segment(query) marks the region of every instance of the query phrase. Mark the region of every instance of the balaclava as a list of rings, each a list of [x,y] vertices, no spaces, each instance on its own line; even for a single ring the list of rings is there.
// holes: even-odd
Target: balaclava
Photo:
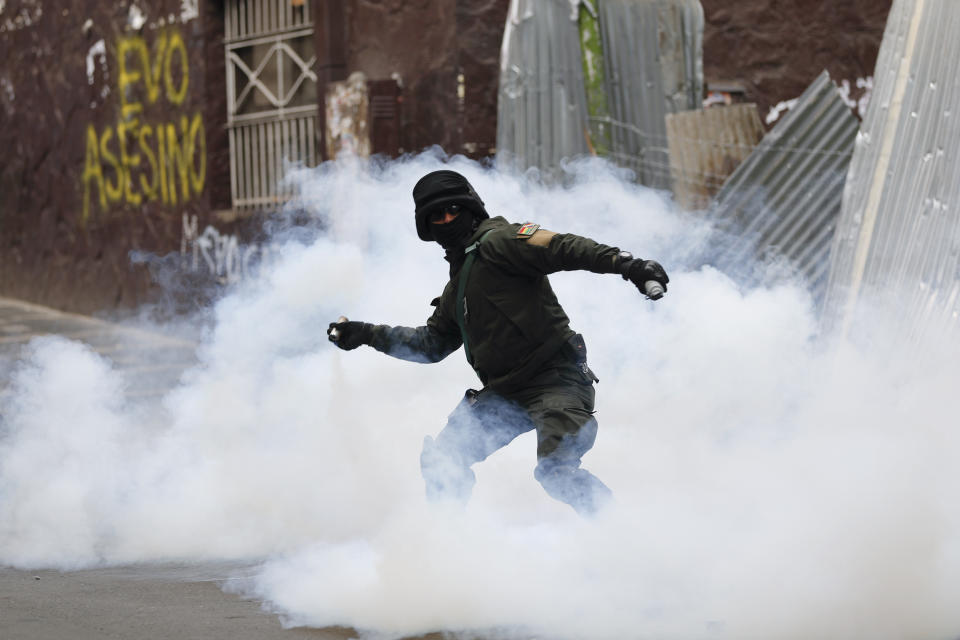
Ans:
[[[464,242],[470,237],[477,223],[489,217],[482,201],[464,176],[452,170],[438,170],[425,175],[418,181],[413,190],[413,196],[415,203],[415,219],[418,236],[425,241],[436,241],[449,250],[457,247],[457,243]],[[432,225],[428,219],[431,212],[452,204],[459,206],[460,212],[456,220],[444,225]]]
[[[448,251],[464,248],[479,222],[470,210],[459,206],[459,213],[456,218],[445,224],[435,224],[428,222],[432,236],[442,247]]]

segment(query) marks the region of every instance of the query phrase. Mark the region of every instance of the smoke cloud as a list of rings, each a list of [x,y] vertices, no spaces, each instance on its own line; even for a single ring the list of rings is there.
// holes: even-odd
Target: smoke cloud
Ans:
[[[953,477],[960,446],[953,402],[960,366],[955,339],[906,344],[878,313],[876,325],[852,339],[819,337],[811,299],[800,285],[746,286],[700,261],[712,242],[710,226],[601,162],[570,165],[568,185],[547,187],[455,157],[446,165],[467,175],[493,215],[583,235],[662,262],[672,277],[667,297],[653,304],[617,276],[561,272],[550,279],[576,330],[585,335],[596,374],[599,437],[583,464],[613,489],[615,504],[591,521],[548,497],[533,477],[536,439],[528,433],[475,467],[479,482],[465,511],[426,505],[418,467],[422,438],[437,433],[466,388],[479,384],[459,351],[435,366],[391,359],[368,348],[341,353],[326,341],[326,325],[342,314],[352,319],[411,326],[424,323],[448,276],[441,249],[416,237],[410,188],[421,175],[442,165],[437,153],[380,165],[334,164],[298,173],[303,199],[294,205],[318,218],[324,231],[304,239],[275,228],[271,267],[217,301],[199,360],[157,409],[124,401],[122,376],[109,361],[79,343],[59,338],[36,339],[13,371],[9,391],[0,402],[0,562],[22,567],[74,568],[132,563],[239,561],[256,566],[226,588],[257,596],[289,625],[351,626],[370,637],[396,638],[441,630],[514,638],[669,638],[952,637],[960,632],[960,487]]]

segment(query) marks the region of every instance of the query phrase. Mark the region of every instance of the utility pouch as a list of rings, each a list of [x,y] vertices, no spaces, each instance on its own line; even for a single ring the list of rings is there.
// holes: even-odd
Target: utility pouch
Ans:
[[[570,337],[564,346],[564,351],[567,356],[576,366],[587,383],[599,382],[599,380],[587,364],[587,352],[585,342],[582,335],[578,333]]]

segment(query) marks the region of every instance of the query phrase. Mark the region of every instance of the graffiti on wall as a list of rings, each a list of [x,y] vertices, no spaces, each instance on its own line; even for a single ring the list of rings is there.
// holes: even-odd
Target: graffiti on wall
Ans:
[[[84,169],[82,175],[82,224],[86,224],[94,210],[104,214],[119,205],[137,206],[147,202],[158,202],[164,205],[176,205],[188,202],[202,193],[206,177],[206,143],[203,117],[200,111],[187,112],[184,108],[190,85],[189,57],[186,44],[179,29],[169,28],[158,32],[151,47],[140,35],[121,36],[116,43],[116,72],[120,111],[117,122],[99,129],[91,123],[86,130]],[[150,118],[147,113],[161,111],[165,114],[162,119]],[[156,105],[164,109],[149,109]]]
[[[180,17],[181,21],[186,22],[195,19],[199,16],[199,11],[198,0],[181,0],[181,12]]]
[[[103,80],[102,87],[98,96],[102,99],[106,98],[109,93],[109,71],[105,41],[101,39],[92,45],[88,51],[86,58],[86,67],[88,83],[92,88],[95,84],[95,76],[97,68],[97,61],[99,61]],[[97,105],[96,101],[92,101],[89,106],[94,109]]]
[[[186,23],[199,17],[199,0],[180,0],[180,12],[178,17],[175,13],[170,13],[165,16],[161,15],[155,20],[148,23],[148,19],[146,13],[135,3],[132,2],[128,13],[127,23],[129,27],[135,31],[139,31],[145,24],[152,30],[175,24],[178,18],[181,23]]]
[[[207,226],[200,234],[198,216],[184,214],[181,241],[181,268],[196,273],[208,273],[221,283],[233,283],[254,277],[261,266],[270,262],[273,256],[268,245],[257,244],[243,245],[235,234],[223,234],[212,226]]]

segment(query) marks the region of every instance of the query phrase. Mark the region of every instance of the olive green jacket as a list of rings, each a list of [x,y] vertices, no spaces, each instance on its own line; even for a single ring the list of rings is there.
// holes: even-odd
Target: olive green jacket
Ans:
[[[614,273],[619,250],[578,235],[553,233],[529,224],[521,225],[497,217],[482,221],[468,244],[472,244],[482,237],[465,288],[465,326],[474,368],[485,386],[504,392],[521,388],[555,357],[574,332],[548,281],[547,274],[563,270],[587,270],[597,273]],[[372,327],[370,346],[389,355],[416,362],[438,362],[463,345],[457,318],[456,299],[462,260],[451,267],[451,276],[441,296],[433,301],[436,309],[424,326],[415,328],[378,325]]]

